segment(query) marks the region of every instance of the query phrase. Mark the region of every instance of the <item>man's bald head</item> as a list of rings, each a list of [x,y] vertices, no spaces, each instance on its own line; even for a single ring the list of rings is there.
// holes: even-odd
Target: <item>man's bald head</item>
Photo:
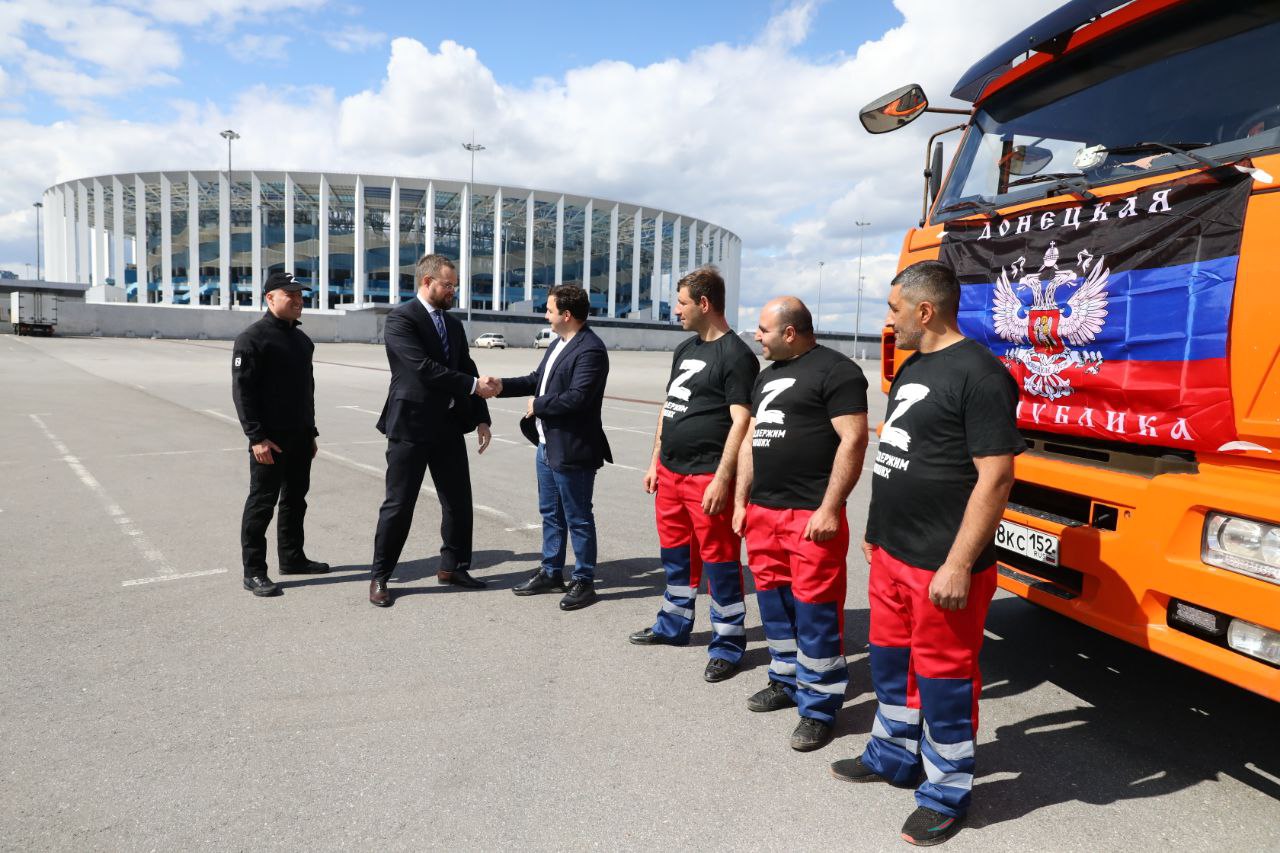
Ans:
[[[806,305],[798,298],[794,296],[781,296],[770,301],[764,308],[765,312],[772,311],[781,326],[790,326],[794,328],[797,335],[810,335],[814,332],[812,315]]]
[[[781,296],[769,301],[762,309],[756,338],[762,345],[766,359],[774,361],[791,359],[806,352],[816,344],[811,313],[801,300],[793,296]]]

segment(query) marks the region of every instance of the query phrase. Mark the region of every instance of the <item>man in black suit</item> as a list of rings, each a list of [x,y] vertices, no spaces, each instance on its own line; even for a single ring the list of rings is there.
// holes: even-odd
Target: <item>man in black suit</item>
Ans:
[[[473,504],[467,453],[463,436],[476,429],[481,453],[490,445],[490,419],[485,398],[493,395],[495,388],[478,382],[478,370],[470,356],[462,322],[448,313],[459,281],[454,263],[445,256],[433,254],[422,257],[416,265],[417,297],[394,308],[387,316],[383,338],[392,375],[387,400],[377,427],[388,438],[386,494],[376,526],[369,602],[384,608],[393,602],[387,583],[401,555],[425,472],[429,470],[441,503],[441,558],[437,582],[469,589],[483,588],[485,583],[469,575],[472,553]]]
[[[613,462],[601,419],[602,402],[609,369],[606,346],[586,324],[589,311],[589,297],[583,289],[569,284],[554,288],[548,296],[546,318],[556,335],[536,371],[526,376],[497,380],[499,397],[531,396],[521,430],[530,440],[538,443],[536,464],[540,511],[543,518],[543,561],[527,580],[514,588],[515,595],[531,595],[553,591],[566,592],[559,605],[562,610],[576,610],[595,601],[594,580],[597,551],[597,540],[592,503],[596,472],[606,461]],[[576,562],[567,592],[563,577],[566,552],[566,532],[572,541]]]

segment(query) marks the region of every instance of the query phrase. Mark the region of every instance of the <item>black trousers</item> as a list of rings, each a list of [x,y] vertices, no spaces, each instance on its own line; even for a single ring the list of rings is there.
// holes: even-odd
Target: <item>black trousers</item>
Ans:
[[[440,570],[469,569],[472,557],[473,507],[468,458],[464,436],[459,432],[447,432],[424,442],[409,442],[389,439],[387,450],[386,497],[381,507],[375,536],[372,579],[387,581],[396,568],[409,532],[416,503],[425,474],[429,470],[441,504],[441,555]]]
[[[274,454],[274,465],[260,464],[249,452],[250,486],[242,517],[241,534],[242,557],[245,577],[267,574],[267,548],[265,535],[278,500],[279,512],[277,520],[277,554],[280,566],[297,566],[305,563],[304,546],[304,518],[307,506],[305,498],[310,486],[311,456],[313,436],[309,434],[294,434],[271,439],[282,448],[282,452]]]

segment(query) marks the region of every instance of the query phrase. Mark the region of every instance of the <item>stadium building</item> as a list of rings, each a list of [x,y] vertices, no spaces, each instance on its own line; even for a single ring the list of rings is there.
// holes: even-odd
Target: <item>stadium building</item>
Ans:
[[[261,284],[272,271],[287,270],[312,286],[310,307],[342,310],[376,307],[412,298],[414,262],[424,253],[439,252],[457,261],[461,286],[457,304],[479,311],[542,313],[550,287],[574,283],[588,289],[594,316],[654,322],[668,320],[675,282],[693,267],[712,262],[721,268],[727,284],[726,316],[737,317],[741,244],[738,237],[721,226],[678,213],[613,200],[542,190],[420,178],[328,173],[245,171],[127,173],[83,178],[58,184],[43,193],[48,279],[84,284],[111,301],[228,307],[261,305]]]

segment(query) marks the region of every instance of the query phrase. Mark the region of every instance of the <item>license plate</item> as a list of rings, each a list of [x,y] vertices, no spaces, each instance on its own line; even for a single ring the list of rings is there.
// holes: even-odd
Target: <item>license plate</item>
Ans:
[[[996,532],[995,541],[996,545],[1019,554],[1054,566],[1058,566],[1059,538],[1055,536],[1006,520],[1001,520]]]

